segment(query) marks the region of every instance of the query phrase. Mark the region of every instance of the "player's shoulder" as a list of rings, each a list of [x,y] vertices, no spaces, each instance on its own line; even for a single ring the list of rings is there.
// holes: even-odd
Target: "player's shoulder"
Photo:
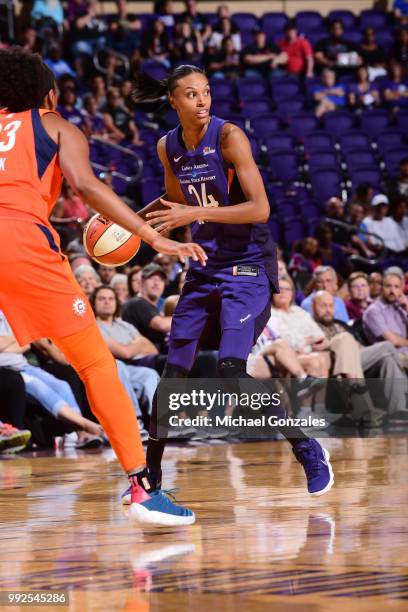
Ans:
[[[225,122],[221,127],[220,142],[221,148],[233,146],[244,141],[248,141],[247,137],[245,133],[241,128],[234,124],[229,122]]]

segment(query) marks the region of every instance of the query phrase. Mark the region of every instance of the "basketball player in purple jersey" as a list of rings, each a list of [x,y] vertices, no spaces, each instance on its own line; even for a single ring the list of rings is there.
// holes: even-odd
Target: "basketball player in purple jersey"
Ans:
[[[181,66],[160,83],[142,72],[135,76],[135,101],[157,100],[165,95],[178,115],[181,124],[158,141],[158,154],[165,170],[165,197],[149,204],[141,213],[162,233],[190,223],[193,240],[203,247],[208,257],[206,267],[192,261],[172,322],[167,363],[162,377],[169,378],[186,378],[193,365],[203,332],[208,333],[208,322],[214,322],[214,313],[220,327],[218,376],[232,379],[247,378],[246,364],[249,353],[270,316],[272,292],[278,292],[276,247],[273,243],[266,223],[270,213],[269,204],[261,176],[252,155],[250,144],[244,132],[235,125],[210,115],[211,97],[209,84],[205,73],[196,66]],[[333,486],[333,476],[328,453],[316,440],[307,438],[299,428],[280,429],[292,446],[294,454],[305,470],[309,493],[320,496]],[[156,393],[147,452],[147,463],[151,478],[159,487],[161,483],[161,462],[166,440],[157,436],[157,397]]]

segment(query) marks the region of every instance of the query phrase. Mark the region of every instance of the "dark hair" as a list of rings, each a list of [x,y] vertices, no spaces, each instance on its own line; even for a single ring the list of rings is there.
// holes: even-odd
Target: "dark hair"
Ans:
[[[199,73],[205,76],[205,71],[197,66],[191,65],[181,65],[176,68],[166,77],[160,80],[154,78],[144,72],[138,72],[134,75],[133,84],[134,86],[132,94],[133,100],[137,102],[149,101],[153,101],[162,99],[173,93],[177,86],[179,80],[191,74]]]
[[[94,289],[89,299],[92,308],[95,315],[96,315],[95,305],[96,299],[100,291],[105,290],[109,290],[114,294],[115,298],[115,311],[113,315],[113,319],[120,317],[121,310],[121,306],[116,290],[112,287],[106,285],[102,285]]]
[[[9,112],[22,112],[34,108],[40,108],[43,104],[48,92],[55,87],[55,79],[53,73],[44,63],[40,55],[24,51],[21,47],[15,46],[8,49],[4,49],[0,50],[0,107],[6,108]]]
[[[129,297],[134,297],[136,294],[134,290],[132,285],[133,277],[137,274],[143,269],[140,265],[135,265],[137,266],[132,267],[130,271],[128,273],[128,289]]]
[[[353,282],[358,279],[361,278],[365,279],[368,282],[369,277],[367,276],[369,275],[364,272],[360,271],[355,271],[357,272],[354,272],[348,277],[347,282],[348,289],[350,289]]]

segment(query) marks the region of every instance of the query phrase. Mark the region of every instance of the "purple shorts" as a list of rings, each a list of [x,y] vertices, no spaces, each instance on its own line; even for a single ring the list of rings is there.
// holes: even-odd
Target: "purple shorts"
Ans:
[[[223,333],[228,330],[235,331],[232,335],[238,344],[243,337],[250,333],[254,344],[270,317],[271,301],[273,289],[266,275],[255,279],[247,280],[242,277],[238,278],[231,276],[231,280],[222,280],[205,276],[190,270],[173,317],[170,335],[170,342],[180,340],[198,340],[201,348],[218,350]]]

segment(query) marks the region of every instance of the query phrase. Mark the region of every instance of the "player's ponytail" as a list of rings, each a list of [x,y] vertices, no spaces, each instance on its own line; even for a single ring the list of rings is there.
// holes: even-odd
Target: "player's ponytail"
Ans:
[[[144,72],[136,72],[133,79],[133,90],[132,95],[135,102],[152,102],[166,99],[171,94],[177,86],[178,80],[190,74],[197,73],[205,75],[204,70],[196,66],[190,65],[182,65],[177,67],[174,71],[161,80],[156,79]]]

